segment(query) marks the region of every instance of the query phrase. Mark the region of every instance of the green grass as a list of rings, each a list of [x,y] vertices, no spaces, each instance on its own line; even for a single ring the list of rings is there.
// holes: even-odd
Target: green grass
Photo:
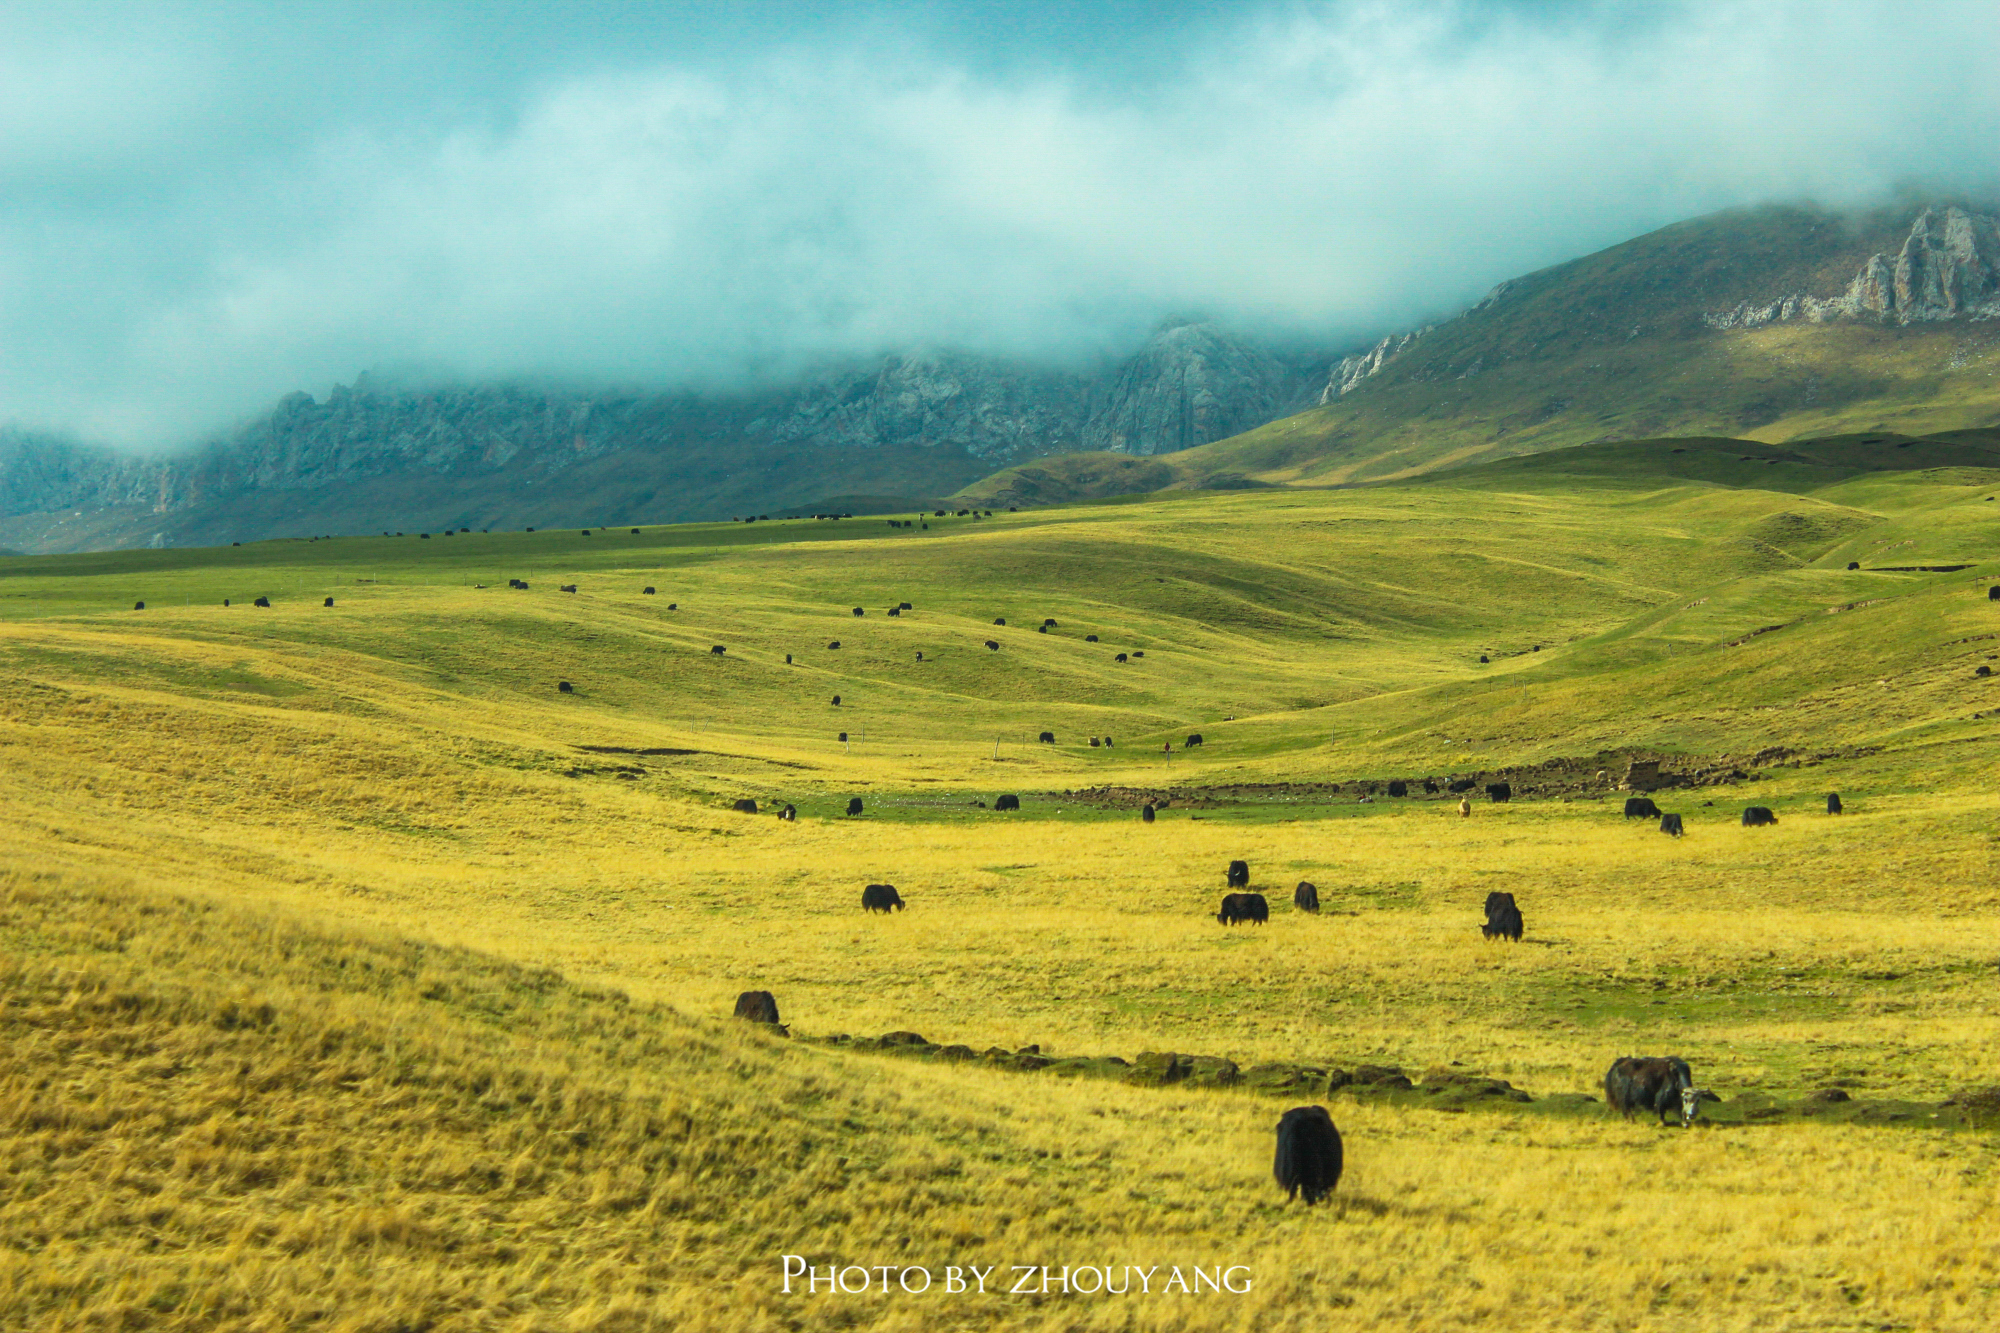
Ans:
[[[613,1329],[929,1327],[929,1307],[784,1302],[769,1281],[783,1252],[915,1253],[932,1263],[1251,1253],[1272,1277],[1257,1305],[1139,1310],[1132,1327],[1321,1328],[1332,1305],[1375,1327],[1831,1326],[1862,1308],[1876,1324],[1971,1328],[1991,1321],[1992,1146],[1945,1096],[1992,1080],[1995,678],[1972,675],[2000,646],[1992,477],[1940,462],[1892,476],[1825,455],[1774,465],[1641,443],[1377,488],[1192,494],[903,530],[866,522],[372,539],[0,563],[0,928],[11,998],[0,1005],[2,1229],[36,1244],[0,1253],[0,1315],[25,1327]],[[1038,1075],[831,1043],[903,1030],[941,1042],[1087,1058],[1163,1051],[1320,1069],[1397,1064],[1420,1082],[1408,1094],[1292,1087],[1333,1107],[1352,1149],[1337,1209],[1281,1209],[1268,1183],[1273,1094],[1125,1084],[1107,1061]],[[1673,1050],[1722,1096],[1706,1134],[1627,1126],[1584,1099],[1613,1055]],[[1635,753],[1699,783],[1656,793],[1689,824],[1680,841],[1621,817],[1615,776]],[[1512,803],[1359,794],[1390,779],[1510,773]],[[1051,1303],[964,1307],[962,1327],[1059,1328],[1120,1313]],[[1216,925],[1223,865],[1241,856],[1274,907],[1267,927]],[[797,1041],[744,1031],[725,1017],[744,989],[773,989]],[[1518,947],[1479,938],[1479,903],[1491,889],[1521,897],[1529,935]],[[1663,1171],[1729,1200],[1721,1215],[1651,1206]],[[1082,788],[1171,791],[1157,824]],[[1506,1078],[1534,1102],[1469,1096],[1445,1074]],[[863,917],[859,888],[896,882],[909,910]],[[730,811],[739,797],[796,803],[798,823]],[[1298,879],[1320,886],[1319,916],[1289,907]],[[1776,807],[1778,828],[1739,828],[1747,803]],[[1479,1256],[1557,1255],[1547,1273]],[[276,587],[269,610],[220,602]],[[1874,566],[1967,562],[1946,575]]]

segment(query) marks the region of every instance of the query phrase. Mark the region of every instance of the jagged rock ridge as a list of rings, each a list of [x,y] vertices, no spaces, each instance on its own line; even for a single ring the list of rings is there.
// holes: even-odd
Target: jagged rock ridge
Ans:
[[[0,538],[38,549],[78,549],[81,545],[156,544],[459,523],[673,521],[784,507],[832,495],[874,494],[920,500],[944,494],[1009,464],[1086,447],[1147,456],[1211,442],[1309,405],[1325,363],[1323,354],[1289,359],[1215,324],[1195,322],[1160,329],[1132,358],[1095,375],[950,352],[911,353],[822,374],[789,388],[735,395],[596,393],[513,385],[410,389],[360,380],[325,397],[290,393],[268,413],[192,453],[144,460],[16,431],[0,431]]]
[[[1872,318],[1901,325],[1961,318],[1986,319],[2000,317],[2000,220],[1956,206],[1926,209],[1915,219],[1899,253],[1894,258],[1879,252],[1868,257],[1843,293],[1825,299],[1801,292],[1763,303],[1742,302],[1733,308],[1704,315],[1704,322],[1714,329],[1751,328],[1797,318],[1818,323],[1838,319]]]

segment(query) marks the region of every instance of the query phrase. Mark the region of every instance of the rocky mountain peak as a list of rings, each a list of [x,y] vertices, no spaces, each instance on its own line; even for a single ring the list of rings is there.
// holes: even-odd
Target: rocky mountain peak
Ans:
[[[1795,319],[1818,322],[1840,319],[1872,319],[1900,325],[1965,318],[1980,319],[2000,317],[2000,219],[1955,205],[1926,207],[1915,219],[1898,253],[1877,252],[1863,262],[1844,292],[1827,298],[1798,292],[1764,303],[1743,302],[1730,309],[1705,314],[1704,323],[1715,329],[1748,328]]]

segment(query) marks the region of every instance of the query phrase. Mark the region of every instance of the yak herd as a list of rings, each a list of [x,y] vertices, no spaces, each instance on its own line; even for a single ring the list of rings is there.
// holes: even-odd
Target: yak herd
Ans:
[[[1288,1202],[1301,1199],[1308,1207],[1332,1195],[1343,1173],[1343,1139],[1325,1106],[1313,1105],[1285,1110],[1277,1124],[1273,1176]],[[1683,1129],[1694,1124],[1701,1102],[1715,1095],[1697,1086],[1688,1062],[1678,1056],[1650,1057],[1621,1056],[1611,1064],[1602,1081],[1607,1114],[1619,1114],[1629,1122],[1638,1113],[1653,1113],[1663,1127],[1677,1119]],[[1246,860],[1235,859],[1224,869],[1227,892],[1215,917],[1221,925],[1268,924],[1270,911],[1264,895],[1249,891],[1250,868]],[[1523,914],[1512,893],[1488,893],[1482,934],[1486,939],[1519,942],[1524,936]],[[767,991],[744,992],[737,1001],[736,1017],[774,1026],[778,1024],[776,999]],[[1625,802],[1625,818],[1659,818],[1662,831],[1677,835],[1683,831],[1681,814],[1661,811],[1651,797],[1632,797]],[[907,907],[895,886],[877,883],[864,887],[861,906],[868,913],[899,912]],[[1321,910],[1317,886],[1302,880],[1295,888],[1292,905],[1303,914]],[[1766,806],[1749,806],[1740,817],[1744,827],[1775,825],[1778,817]],[[1018,796],[1008,795],[996,799],[995,809],[1019,809]],[[1844,808],[1837,793],[1826,795],[1827,813],[1841,814]],[[1149,802],[1141,811],[1144,822],[1155,822],[1156,810]],[[850,802],[849,814],[859,813],[859,798]],[[754,802],[743,801],[737,807],[755,810]],[[781,817],[796,818],[789,805]]]

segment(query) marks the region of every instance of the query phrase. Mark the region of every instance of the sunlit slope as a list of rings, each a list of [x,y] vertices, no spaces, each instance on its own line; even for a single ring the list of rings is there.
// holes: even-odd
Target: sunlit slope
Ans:
[[[1980,1138],[1798,1124],[1684,1137],[1614,1122],[1450,1116],[1334,1101],[1348,1150],[1337,1201],[1307,1214],[1270,1187],[1271,1098],[905,1063],[788,1042],[490,956],[386,935],[315,927],[267,910],[180,900],[127,884],[13,874],[0,881],[0,1159],[7,1167],[0,1320],[20,1328],[615,1330],[1059,1329],[1094,1316],[1145,1329],[1322,1329],[1329,1306],[1377,1328],[1683,1327],[1692,1313],[1750,1321],[1853,1319],[1969,1329],[1990,1315],[1984,1244],[1995,1222]],[[1654,1208],[1606,1211],[1604,1200],[1642,1190],[1665,1166],[1730,1199],[1725,1226]],[[1024,1269],[1108,1269],[1115,1296],[1035,1281],[1018,1297]],[[848,1269],[846,1295],[784,1281],[785,1256]],[[1230,1294],[1188,1291],[1196,1265],[1212,1280],[1230,1266]],[[1839,1210],[1819,1216],[1827,1175],[1849,1180]],[[1513,1260],[1519,1246],[1557,1264],[1541,1269]]]
[[[249,696],[261,707],[435,727],[560,764],[580,745],[697,749],[783,764],[807,781],[959,780],[984,770],[997,782],[1159,779],[1161,742],[1200,728],[1210,743],[1172,771],[1352,777],[1354,765],[1427,768],[1502,763],[1519,756],[1618,745],[1754,750],[1778,724],[1743,701],[1816,697],[1842,679],[1956,671],[1988,614],[1974,581],[1996,551],[1991,472],[1952,466],[1888,475],[1821,458],[1742,457],[1719,443],[1585,449],[1561,471],[1536,458],[1399,487],[1336,492],[1215,494],[895,528],[880,520],[261,544],[250,548],[8,560],[0,569],[1,649],[22,673],[231,708]],[[1907,689],[1846,713],[1837,733],[1850,740],[1958,711],[1948,697]],[[1495,707],[1549,718],[1464,749],[1421,740],[1426,731]],[[1875,572],[1876,565],[1968,564],[1960,575]],[[1798,642],[1796,670],[1765,661]]]

